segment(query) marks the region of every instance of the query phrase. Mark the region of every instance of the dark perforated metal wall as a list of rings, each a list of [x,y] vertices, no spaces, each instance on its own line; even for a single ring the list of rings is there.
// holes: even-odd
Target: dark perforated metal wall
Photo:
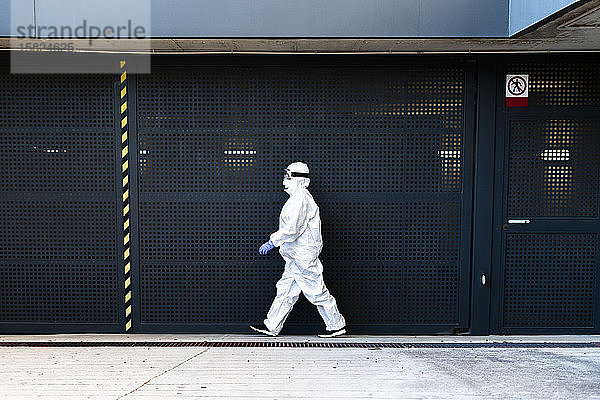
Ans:
[[[246,331],[248,323],[263,319],[284,266],[277,252],[261,257],[256,250],[277,227],[279,211],[287,196],[281,189],[282,169],[292,161],[303,160],[312,168],[311,191],[320,206],[324,239],[323,259],[326,281],[355,333],[432,333],[468,329],[478,317],[479,331],[497,333],[600,333],[600,106],[600,63],[588,56],[500,56],[486,62],[498,64],[485,87],[497,89],[497,110],[479,110],[478,119],[496,120],[497,129],[477,131],[478,144],[489,140],[488,156],[473,155],[474,107],[476,102],[474,66],[483,59],[372,57],[197,57],[157,59],[151,75],[128,74],[131,167],[132,331]],[[123,225],[121,203],[121,136],[116,75],[21,75],[0,72],[0,328],[2,332],[124,331]],[[530,81],[529,107],[505,109],[503,93],[505,73],[529,73]],[[479,232],[489,232],[489,256],[471,245],[471,195],[488,199],[493,215],[475,220]],[[315,309],[301,297],[291,316],[285,332],[313,332],[321,320]],[[494,170],[493,183],[472,188],[473,162],[481,170]],[[469,295],[474,304],[483,298],[486,306],[469,322]],[[487,287],[478,282],[483,263],[491,265]],[[470,252],[479,263],[470,277]],[[525,225],[508,220],[530,220]]]
[[[0,329],[31,330],[37,327],[43,332],[50,326],[61,327],[65,330],[119,330],[118,272],[116,222],[118,197],[115,181],[115,164],[114,75],[92,75],[12,74],[0,72],[0,227]]]
[[[507,169],[503,185],[504,198],[501,273],[499,297],[501,301],[498,330],[505,333],[532,332],[590,332],[599,330],[598,299],[599,250],[600,122],[598,117],[600,93],[600,68],[597,62],[582,59],[564,60],[537,59],[539,61],[528,60],[509,62],[506,68],[507,73],[528,73],[530,78],[530,95],[528,108],[505,110],[506,141],[498,146],[499,156],[504,157]]]
[[[263,319],[275,293],[275,283],[283,271],[283,263],[276,251],[261,257],[256,250],[277,227],[278,214],[288,195],[282,192],[282,168],[299,159],[309,164],[312,176],[310,189],[321,208],[325,246],[322,254],[326,282],[355,331],[374,332],[386,329],[401,333],[413,329],[446,331],[467,325],[469,220],[470,216],[473,76],[467,65],[456,62],[436,62],[423,65],[387,65],[372,61],[362,65],[299,63],[279,65],[235,65],[156,68],[152,74],[137,76],[137,97],[139,157],[139,204],[141,325],[143,330],[178,329],[198,330],[243,329],[246,323]],[[298,302],[288,325],[321,323],[316,310],[305,301]]]

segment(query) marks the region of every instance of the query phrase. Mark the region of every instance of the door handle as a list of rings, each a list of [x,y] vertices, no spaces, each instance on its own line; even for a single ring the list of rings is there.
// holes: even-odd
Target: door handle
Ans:
[[[510,224],[529,224],[531,221],[528,219],[509,219],[508,222]]]

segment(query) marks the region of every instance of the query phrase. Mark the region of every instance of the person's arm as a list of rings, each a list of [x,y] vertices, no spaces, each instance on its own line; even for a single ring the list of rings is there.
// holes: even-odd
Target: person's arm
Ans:
[[[270,235],[270,241],[274,247],[279,247],[281,244],[294,241],[304,232],[308,225],[307,204],[303,196],[292,196],[284,208],[279,230]]]

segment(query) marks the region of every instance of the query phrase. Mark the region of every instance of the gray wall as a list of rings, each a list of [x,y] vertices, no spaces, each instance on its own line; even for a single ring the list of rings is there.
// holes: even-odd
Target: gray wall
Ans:
[[[0,36],[8,36],[10,33],[10,0],[0,0]]]
[[[150,26],[150,36],[155,37],[480,37],[506,37],[508,30],[508,0],[377,0],[180,0],[132,0],[127,2],[112,0],[97,2],[81,0],[64,0],[60,1],[36,0],[36,17],[38,27],[67,25],[73,28],[80,26],[85,18],[89,24],[101,26],[121,24],[128,19],[143,26]],[[28,16],[25,20],[19,19],[18,25],[27,25],[33,21],[33,0],[0,0],[0,35],[17,35],[16,23],[11,29],[9,3],[18,8],[18,14]]]
[[[281,0],[244,1],[240,0],[176,0],[172,2],[154,1],[152,9],[152,33],[157,36],[217,37],[221,36],[268,37],[395,37],[462,36],[506,36],[508,4],[497,0],[455,0],[451,2],[440,0],[308,0],[301,1]],[[169,21],[181,21],[175,25]]]
[[[98,2],[79,0],[36,0],[36,18],[38,27],[67,25],[73,28],[81,25],[84,19],[90,24],[101,27],[122,24],[131,19],[133,23],[146,28],[146,36],[163,37],[505,37],[524,28],[573,2],[572,0],[340,0],[172,0],[133,0],[129,1],[105,0]],[[0,0],[0,36],[17,35],[16,25],[26,26],[33,23],[33,0]],[[49,35],[47,30],[42,36]]]

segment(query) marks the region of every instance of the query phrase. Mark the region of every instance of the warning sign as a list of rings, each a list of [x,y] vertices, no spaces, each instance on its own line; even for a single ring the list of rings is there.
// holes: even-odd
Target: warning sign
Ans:
[[[527,106],[528,102],[528,92],[529,86],[528,79],[528,75],[515,75],[507,74],[506,79],[506,107]]]

